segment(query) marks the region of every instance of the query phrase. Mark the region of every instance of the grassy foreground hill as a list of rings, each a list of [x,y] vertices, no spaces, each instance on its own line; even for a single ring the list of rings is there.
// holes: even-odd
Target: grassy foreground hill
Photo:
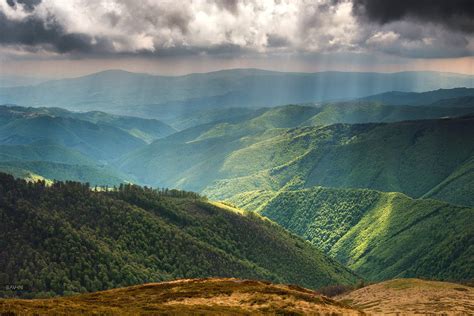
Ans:
[[[339,301],[361,309],[369,314],[390,314],[413,315],[419,314],[432,315],[472,315],[474,312],[474,288],[472,287],[453,283],[422,280],[418,279],[396,279],[368,286],[340,296],[336,298]]]
[[[0,300],[0,313],[45,313],[61,315],[66,314],[89,314],[137,315],[147,314],[200,315],[215,314],[222,315],[279,314],[290,315],[313,314],[334,315],[332,314],[359,315],[359,311],[336,301],[323,296],[313,291],[293,285],[284,285],[252,280],[226,279],[191,279],[167,282],[146,284],[94,293],[44,300]]]
[[[157,191],[130,185],[121,185],[118,191],[104,192],[94,192],[86,185],[74,182],[61,182],[48,186],[41,182],[35,183],[17,180],[7,174],[0,174],[0,284],[26,284],[30,289],[27,295],[44,296],[102,290],[120,286],[180,278],[212,277],[234,277],[260,279],[297,284],[311,288],[332,284],[351,284],[359,279],[348,269],[323,254],[308,242],[289,233],[279,226],[255,214],[209,203],[194,193],[172,190]]]
[[[474,216],[474,208],[462,207],[431,199],[413,199],[399,193],[387,193],[364,189],[339,189],[316,187],[310,189],[292,190],[283,190],[279,192],[249,192],[236,196],[231,201],[246,209],[253,210],[273,220],[290,231],[310,241],[324,251],[366,278],[372,280],[384,280],[396,277],[421,277],[446,280],[469,280],[474,278],[472,263],[474,256],[472,245],[474,241],[474,226],[471,220]]]
[[[418,314],[469,315],[474,312],[474,288],[452,283],[427,281],[416,279],[401,279],[388,281],[368,286],[330,299],[316,292],[293,285],[273,284],[262,281],[222,278],[214,279],[189,279],[158,283],[153,283],[73,296],[40,300],[10,299],[0,299],[0,312],[7,315],[24,314],[89,315],[142,315],[146,314],[199,315],[336,315],[397,314],[407,315]]]

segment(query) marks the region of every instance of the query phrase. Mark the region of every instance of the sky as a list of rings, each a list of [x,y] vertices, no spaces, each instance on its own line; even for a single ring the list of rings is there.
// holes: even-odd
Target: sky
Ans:
[[[233,68],[257,68],[282,71],[367,71],[388,72],[426,70],[474,74],[474,0],[468,0],[221,0],[66,0],[0,0],[0,74],[46,77],[66,77],[82,75],[108,69],[119,69],[157,74],[176,75]]]

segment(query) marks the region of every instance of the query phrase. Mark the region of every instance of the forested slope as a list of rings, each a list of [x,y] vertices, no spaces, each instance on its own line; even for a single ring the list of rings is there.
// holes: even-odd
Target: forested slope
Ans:
[[[204,193],[215,199],[227,199],[242,192],[258,190],[278,190],[284,188],[305,188],[317,185],[331,187],[366,188],[390,192],[400,192],[413,197],[421,197],[440,185],[447,180],[454,177],[460,181],[450,181],[451,188],[437,197],[446,197],[447,201],[473,206],[472,193],[458,199],[450,194],[454,190],[473,190],[469,186],[473,177],[467,163],[472,159],[474,151],[474,117],[465,117],[452,119],[409,121],[392,123],[362,124],[336,124],[328,126],[292,129],[275,136],[233,152],[227,157],[218,170],[223,178],[206,187]]]
[[[354,274],[334,260],[327,257],[309,243],[288,233],[277,225],[254,214],[217,206],[207,202],[194,193],[172,190],[159,191],[123,184],[117,191],[103,192],[94,192],[86,185],[73,182],[59,182],[47,187],[44,183],[29,183],[0,173],[0,282],[7,284],[24,284],[30,287],[31,295],[48,295],[100,290],[119,286],[179,278],[205,277],[216,276],[261,279],[298,284],[313,288],[331,284],[352,283],[358,280]]]
[[[472,221],[474,214],[474,208],[458,206],[430,199],[412,199],[400,193],[388,193],[364,189],[341,189],[314,187],[309,189],[268,192],[257,191],[244,193],[234,197],[233,202],[249,210],[255,210],[286,228],[310,241],[330,255],[370,280],[383,280],[398,277],[419,277],[449,280],[468,280],[474,277],[471,265],[474,255],[472,245],[474,241],[474,225]]]

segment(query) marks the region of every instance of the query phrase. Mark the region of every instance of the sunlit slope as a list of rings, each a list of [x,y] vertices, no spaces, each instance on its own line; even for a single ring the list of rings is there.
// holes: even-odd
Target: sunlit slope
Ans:
[[[32,185],[1,173],[0,216],[0,239],[3,245],[0,249],[0,267],[2,282],[14,284],[29,284],[33,295],[66,294],[76,292],[93,291],[140,283],[181,278],[220,276],[264,279],[315,288],[330,284],[346,284],[356,282],[357,278],[351,271],[323,254],[308,242],[289,233],[279,226],[252,213],[237,212],[211,204],[194,194],[178,191],[155,192],[151,190],[133,186],[122,186],[119,192],[93,192],[87,186],[76,183],[59,183],[47,188],[40,184]]]
[[[72,314],[97,314],[132,315],[142,314],[203,315],[218,315],[283,314],[287,315],[314,314],[331,314],[360,315],[359,311],[351,308],[347,305],[325,297],[314,291],[292,285],[273,284],[254,280],[230,279],[216,279],[193,279],[140,285],[81,295],[44,300],[0,300],[0,312],[27,313]]]
[[[429,199],[412,199],[400,193],[388,193],[363,189],[338,189],[316,187],[309,189],[268,192],[257,191],[239,194],[230,201],[249,210],[255,210],[278,223],[292,232],[305,238],[361,275],[371,280],[382,280],[397,277],[420,277],[451,280],[467,280],[474,277],[471,265],[474,255],[472,247],[474,240],[473,208],[463,207]]]
[[[365,187],[389,191],[400,191],[415,197],[423,195],[450,175],[459,164],[467,159],[473,143],[470,138],[472,134],[472,118],[405,122],[385,124],[344,125],[297,127],[308,123],[308,116],[321,114],[321,108],[306,106],[291,105],[264,111],[257,116],[237,119],[233,122],[211,123],[191,128],[162,139],[120,158],[118,165],[124,172],[137,176],[138,181],[151,185],[179,187],[206,192],[220,199],[233,190],[225,185],[231,181],[245,186],[245,192],[271,183],[275,190],[295,178],[307,186],[316,185]],[[214,180],[224,180],[225,187],[220,193],[212,189]],[[415,171],[427,174],[405,182],[407,175]],[[217,183],[216,187],[222,187],[222,183]],[[249,183],[256,183],[253,189]]]
[[[421,197],[444,181],[471,159],[474,148],[474,117],[467,117],[456,119],[410,121],[384,124],[368,124],[352,125],[336,124],[331,126],[302,128],[285,131],[281,134],[230,153],[218,168],[225,178],[205,187],[204,193],[214,198],[225,199],[241,192],[259,190],[278,190],[285,187],[296,188],[311,187],[315,185],[334,187],[368,188],[383,191],[392,191],[401,192],[413,197]],[[461,185],[468,184],[473,176],[471,172],[465,172]],[[472,205],[473,201],[469,195],[462,200],[468,205]],[[460,190],[472,190],[468,187]],[[449,201],[454,201],[452,196]]]

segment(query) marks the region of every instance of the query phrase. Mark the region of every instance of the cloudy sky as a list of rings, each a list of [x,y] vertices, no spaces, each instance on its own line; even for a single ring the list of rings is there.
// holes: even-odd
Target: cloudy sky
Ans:
[[[474,74],[474,0],[246,0],[66,0],[0,0],[0,73],[42,76],[74,76],[112,68],[151,73],[174,74],[211,71],[219,69],[251,67],[286,71],[375,71],[434,70]]]

